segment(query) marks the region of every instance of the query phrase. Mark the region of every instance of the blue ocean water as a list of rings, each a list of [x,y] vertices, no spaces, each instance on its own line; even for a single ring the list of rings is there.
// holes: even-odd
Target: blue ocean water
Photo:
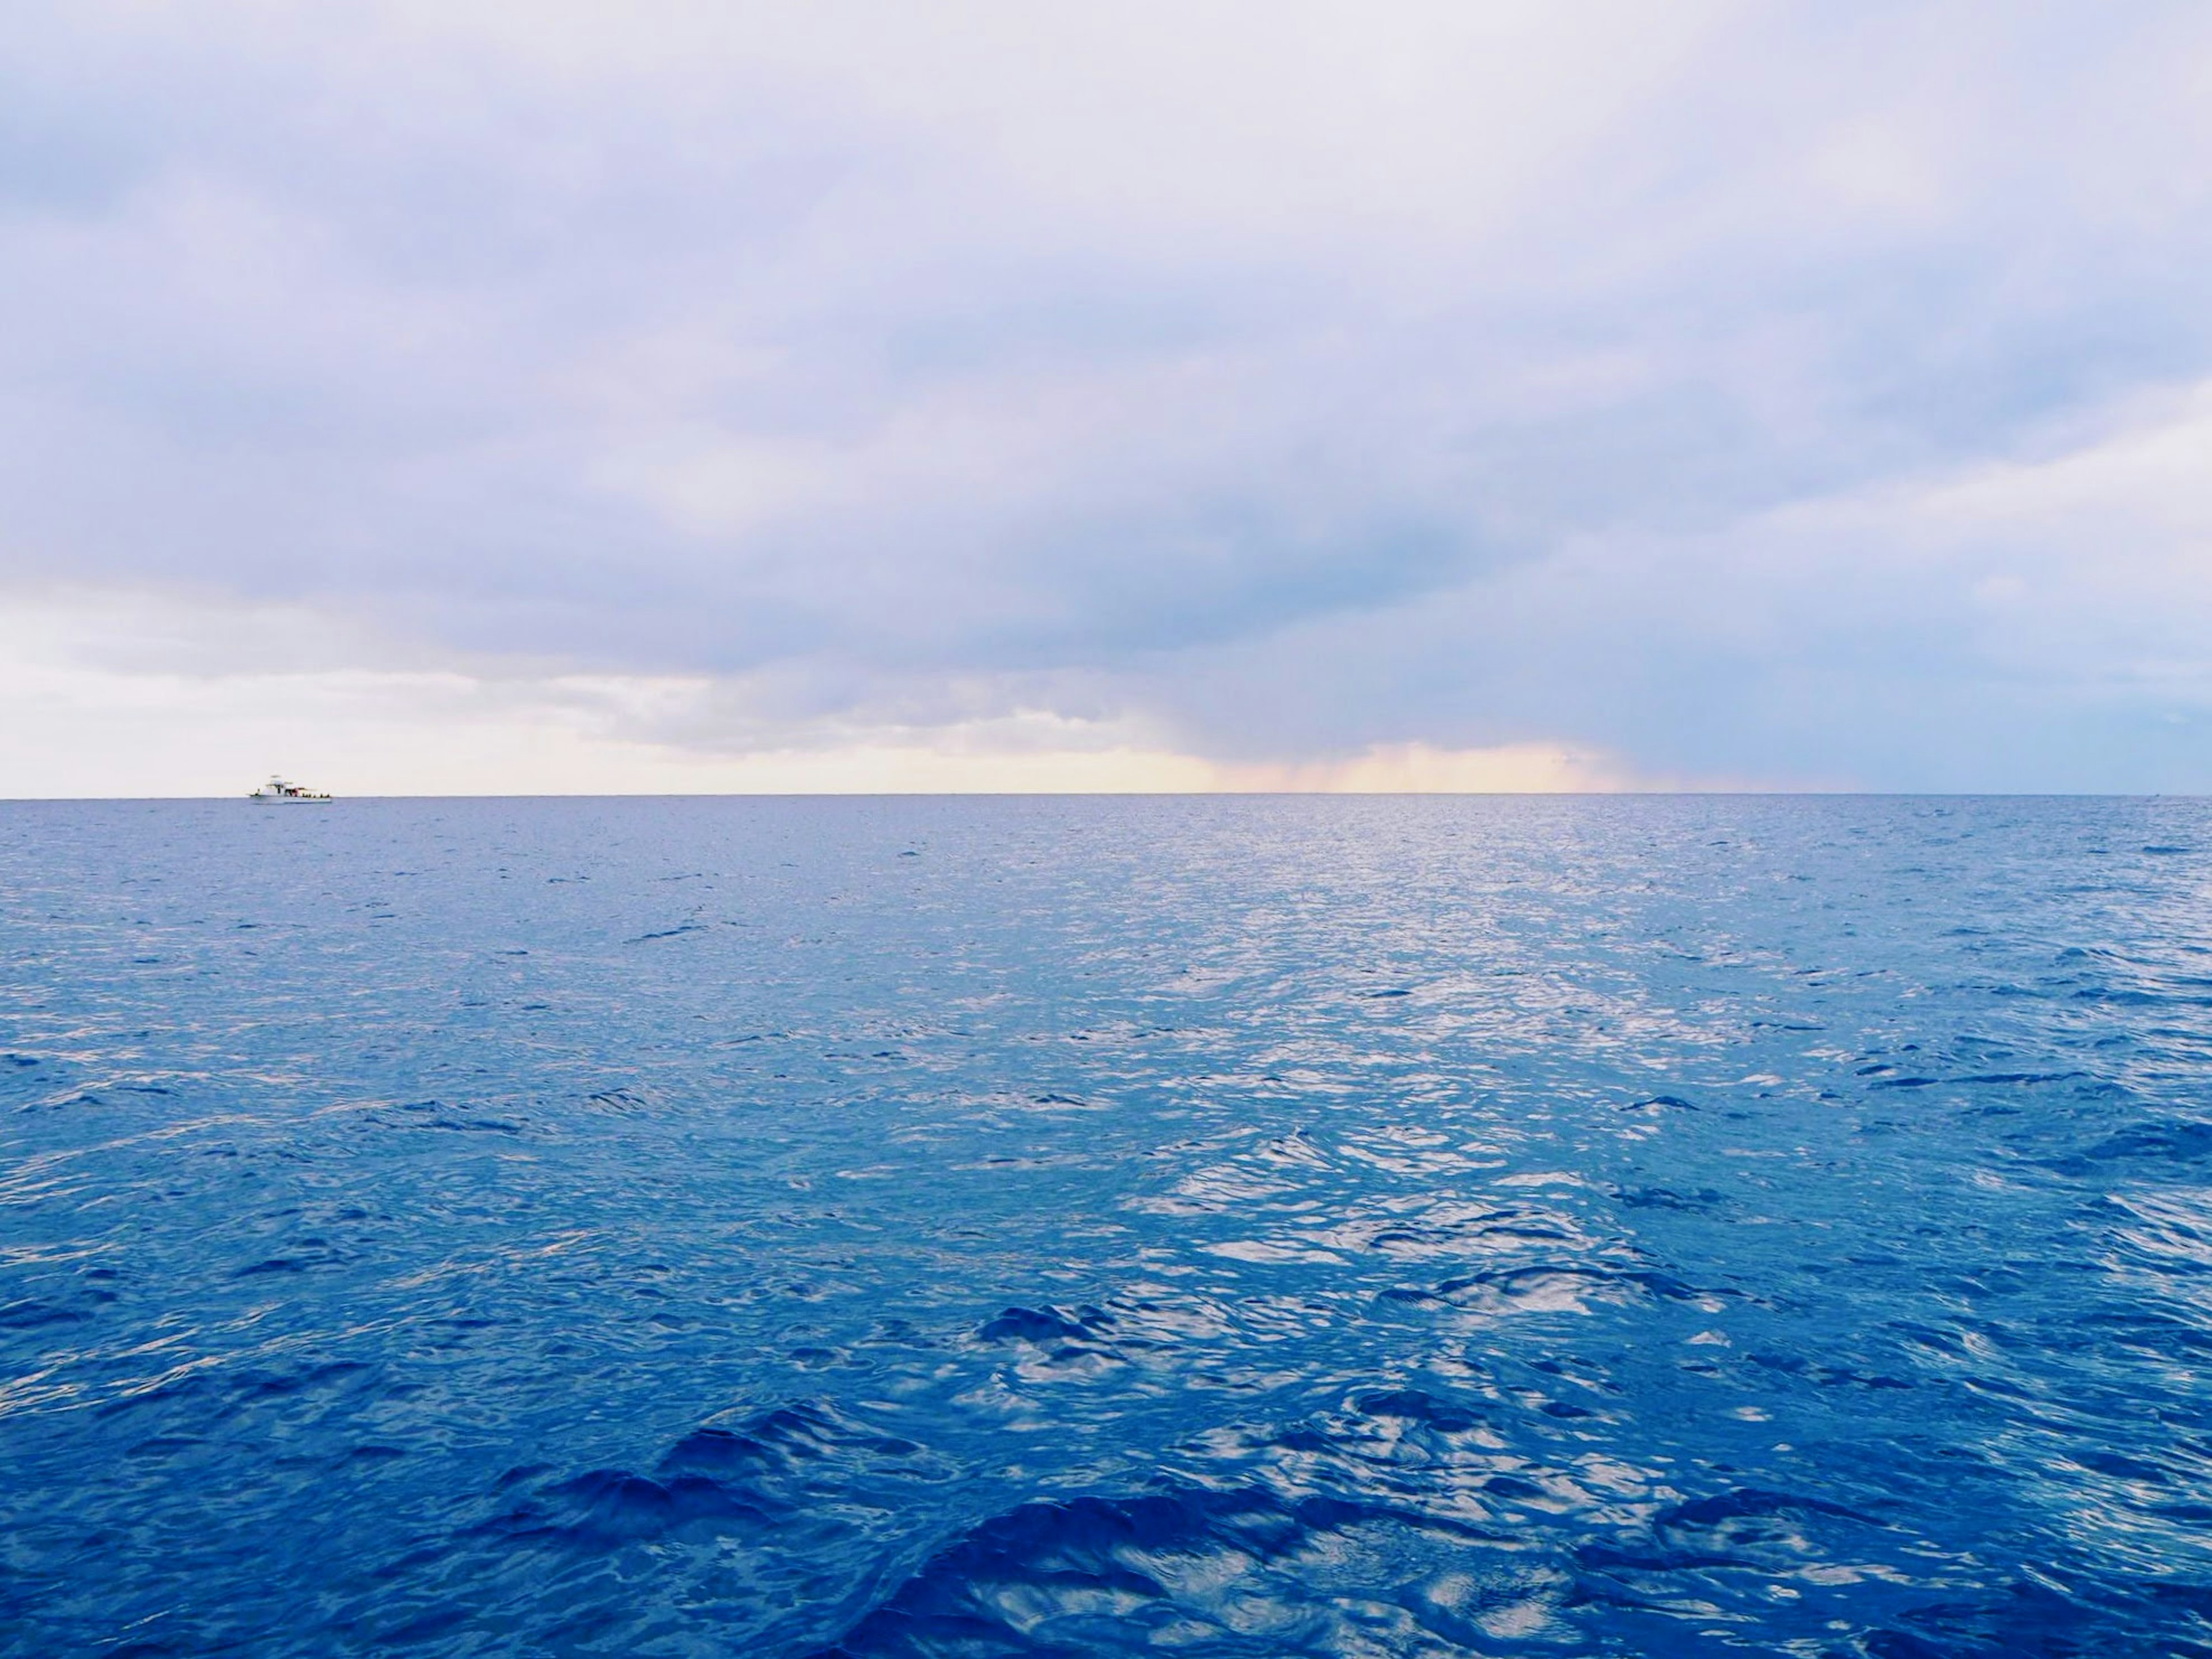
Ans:
[[[2212,803],[2166,799],[944,799],[9,804],[0,816],[0,1650],[9,1654],[830,1655],[2212,1655]]]

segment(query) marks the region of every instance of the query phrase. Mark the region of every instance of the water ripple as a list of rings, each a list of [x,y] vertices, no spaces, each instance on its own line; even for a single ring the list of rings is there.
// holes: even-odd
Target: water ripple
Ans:
[[[358,802],[307,816],[185,802],[0,806],[0,1653],[1018,1655],[1173,1650],[1216,1655],[2212,1655],[2212,808],[2191,801],[1645,799]]]

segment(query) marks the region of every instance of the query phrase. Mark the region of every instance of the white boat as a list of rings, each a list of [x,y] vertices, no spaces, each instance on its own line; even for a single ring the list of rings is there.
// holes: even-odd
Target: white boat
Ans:
[[[268,783],[251,793],[247,798],[258,803],[307,804],[329,803],[333,798],[327,793],[314,791],[272,775]]]

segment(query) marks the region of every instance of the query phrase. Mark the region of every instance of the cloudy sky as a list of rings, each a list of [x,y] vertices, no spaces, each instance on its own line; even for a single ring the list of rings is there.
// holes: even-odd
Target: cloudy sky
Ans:
[[[0,794],[237,793],[276,768],[346,793],[670,789],[1738,787],[2185,791],[2212,786],[2212,8],[2187,5],[1206,3],[361,0],[349,5],[15,0],[0,61]]]

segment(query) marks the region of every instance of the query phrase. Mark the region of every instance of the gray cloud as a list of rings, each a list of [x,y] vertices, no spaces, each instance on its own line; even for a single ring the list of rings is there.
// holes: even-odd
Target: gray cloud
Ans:
[[[2115,600],[2086,574],[2112,556],[2110,515],[1945,526],[1942,489],[1981,468],[2049,465],[2171,416],[2142,402],[2212,374],[2201,273],[2212,252],[2212,26],[2192,7],[2008,16],[1979,8],[1705,9],[963,6],[65,7],[30,13],[0,54],[0,575],[329,607],[426,650],[585,671],[720,677],[663,737],[705,747],[769,744],[825,718],[957,722],[1024,708],[1143,721],[1223,758],[1294,759],[1385,744],[1575,739],[1670,772],[1913,784],[2206,785],[2202,647],[2161,634],[2159,614],[2195,616],[2196,520],[2126,520],[2139,584]],[[2069,599],[2073,642],[2003,621],[1989,586],[2012,560]]]

